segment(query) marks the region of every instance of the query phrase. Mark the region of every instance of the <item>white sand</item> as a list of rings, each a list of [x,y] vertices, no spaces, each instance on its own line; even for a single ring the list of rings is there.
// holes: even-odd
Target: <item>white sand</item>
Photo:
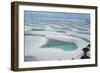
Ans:
[[[72,37],[70,34],[76,35],[80,37],[82,37],[86,39],[89,39],[90,38],[89,35],[88,35],[84,33],[89,33],[89,28],[87,26],[89,25],[84,25],[85,21],[74,19],[60,20],[62,19],[58,20],[59,19],[55,20],[55,22],[52,22],[47,19],[42,19],[47,21],[43,22],[40,21],[38,24],[33,24],[35,25],[39,25],[37,26],[32,27],[26,26],[25,27],[25,33],[28,34],[26,33],[30,34],[43,35],[46,37],[38,36],[25,36],[25,56],[32,56],[36,58],[38,60],[57,60],[70,59],[74,58],[75,59],[79,59],[80,57],[81,55],[82,57],[83,51],[82,53],[82,48],[86,47],[88,44],[87,42],[81,39],[76,37]],[[47,43],[49,37],[51,39],[61,40],[67,42],[72,42],[76,44],[78,48],[77,49],[77,50],[66,51],[62,49],[54,48],[39,48],[43,45]],[[67,28],[71,30],[64,29],[64,31],[67,33],[62,33],[58,32],[60,33],[54,32],[59,29],[52,29],[51,26],[48,26],[53,24],[53,26],[59,28],[60,30],[61,26],[57,26],[61,23],[62,25],[62,23],[66,25],[74,24],[74,26],[76,26],[81,29],[78,29],[74,27]],[[46,30],[47,31],[28,31],[34,29],[39,29],[39,28],[41,29],[42,28]],[[79,30],[82,29],[84,30]],[[54,19],[52,20],[54,21]],[[29,32],[26,32],[27,31]],[[68,36],[69,35],[71,36]]]
[[[26,38],[25,43],[26,43],[25,46],[26,44],[25,49],[25,54],[26,56],[30,55],[28,56],[33,56],[37,58],[39,60],[52,60],[67,59],[72,59],[72,58],[76,59],[80,58],[80,57],[82,54],[82,50],[81,49],[85,47],[88,43],[83,40],[82,40],[78,38],[72,37],[70,35],[70,37],[62,35],[57,36],[48,34],[48,36],[44,37],[37,36],[39,37],[35,36],[25,36],[25,40]],[[63,49],[51,48],[38,48],[47,43],[47,38],[56,39],[56,40],[60,40],[68,42],[73,42],[78,46],[77,50],[65,51]]]

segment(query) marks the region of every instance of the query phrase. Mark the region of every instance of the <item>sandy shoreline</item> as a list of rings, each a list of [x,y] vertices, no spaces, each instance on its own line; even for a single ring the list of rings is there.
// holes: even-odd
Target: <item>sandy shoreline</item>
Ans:
[[[25,48],[25,56],[32,56],[38,59],[39,60],[62,60],[75,58],[73,59],[79,59],[83,52],[82,53],[82,48],[84,48],[84,46],[88,45],[86,44],[89,44],[84,41],[78,38],[73,37],[59,36],[49,36],[43,37],[37,36],[39,37],[35,36],[34,37],[32,36],[25,36],[25,39],[28,39],[24,42],[27,42],[31,40],[31,45],[29,42],[27,47],[26,45]],[[52,48],[39,48],[43,45],[46,44],[47,40],[47,38],[50,38],[64,41],[68,42],[72,42],[77,43],[75,44],[79,47],[78,48],[77,50],[69,51],[65,51],[61,49],[56,48],[50,49]]]

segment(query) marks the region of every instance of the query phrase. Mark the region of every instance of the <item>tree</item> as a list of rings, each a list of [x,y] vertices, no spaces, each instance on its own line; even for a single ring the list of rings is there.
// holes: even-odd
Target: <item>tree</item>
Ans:
[[[86,59],[91,57],[87,56],[87,53],[90,49],[89,50],[90,44],[87,44],[89,45],[81,50],[85,53],[83,54],[85,55],[81,56],[81,59]]]
[[[90,49],[87,47],[86,47],[82,49],[85,55],[87,54],[87,53]]]

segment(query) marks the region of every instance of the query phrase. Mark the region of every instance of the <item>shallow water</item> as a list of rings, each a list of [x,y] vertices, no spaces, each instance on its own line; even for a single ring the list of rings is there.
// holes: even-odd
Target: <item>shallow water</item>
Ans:
[[[38,23],[34,25],[31,24],[32,25],[25,26],[29,29],[31,30],[29,31],[25,31],[25,36],[34,36],[32,37],[37,36],[44,37],[48,39],[48,40],[45,45],[44,45],[40,48],[55,48],[62,49],[67,51],[68,50],[73,50],[77,49],[78,45],[75,44],[75,42],[69,42],[61,41],[60,39],[60,41],[56,39],[47,38],[47,36],[60,36],[62,35],[67,36],[71,37],[70,36],[81,39],[89,43],[90,43],[90,39],[88,38],[90,34],[86,34],[91,32],[87,31],[90,29],[89,24],[85,23],[85,21],[83,24],[83,20],[82,23],[80,19],[80,22],[78,19],[78,21],[67,19],[69,20],[65,19],[67,20],[61,20],[60,23],[63,23],[61,24],[60,25],[58,20],[58,26],[57,24],[57,20],[53,20],[52,24],[50,24],[51,22],[50,23],[48,19],[48,23],[46,20],[43,20],[43,22],[38,20]],[[86,25],[88,26],[84,28],[85,24],[88,24]],[[33,24],[36,22],[34,20]],[[75,24],[73,24],[74,23],[75,21]],[[72,24],[71,23],[72,21]]]
[[[29,56],[27,55],[34,56],[36,59],[41,60],[45,60],[62,59],[66,59],[79,58],[79,56],[82,51],[83,50],[78,50],[77,52],[77,49],[81,49],[87,46],[90,42],[90,34],[89,30],[90,30],[89,24],[86,24],[89,26],[85,27],[86,26],[85,23],[86,25],[85,21],[84,24],[82,20],[82,23],[80,19],[80,24],[78,21],[67,19],[69,20],[65,19],[67,20],[61,20],[62,21],[59,23],[61,23],[63,24],[58,24],[60,20],[54,20],[53,21],[51,25],[51,19],[50,21],[48,20],[49,21],[43,19],[42,18],[43,22],[39,20],[33,22],[33,24],[35,25],[30,24],[26,25],[25,26],[25,32],[24,36],[25,36],[24,40],[25,44],[25,56]],[[75,24],[72,23],[75,21]],[[38,24],[34,24],[35,22]],[[38,26],[33,26],[36,25]],[[69,53],[66,52],[71,52]],[[70,38],[71,37],[73,38]]]
[[[55,48],[62,49],[66,51],[71,50],[76,50],[77,49],[77,45],[75,43],[71,42],[66,42],[52,39],[48,39],[48,42],[40,48],[52,48],[50,49]]]

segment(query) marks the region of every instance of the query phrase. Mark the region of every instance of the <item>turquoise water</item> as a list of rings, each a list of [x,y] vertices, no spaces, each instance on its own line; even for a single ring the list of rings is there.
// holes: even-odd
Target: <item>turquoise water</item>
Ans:
[[[70,42],[66,42],[52,39],[48,39],[48,42],[40,48],[56,48],[66,50],[66,51],[71,50],[76,50],[77,49],[77,45],[74,43]]]

